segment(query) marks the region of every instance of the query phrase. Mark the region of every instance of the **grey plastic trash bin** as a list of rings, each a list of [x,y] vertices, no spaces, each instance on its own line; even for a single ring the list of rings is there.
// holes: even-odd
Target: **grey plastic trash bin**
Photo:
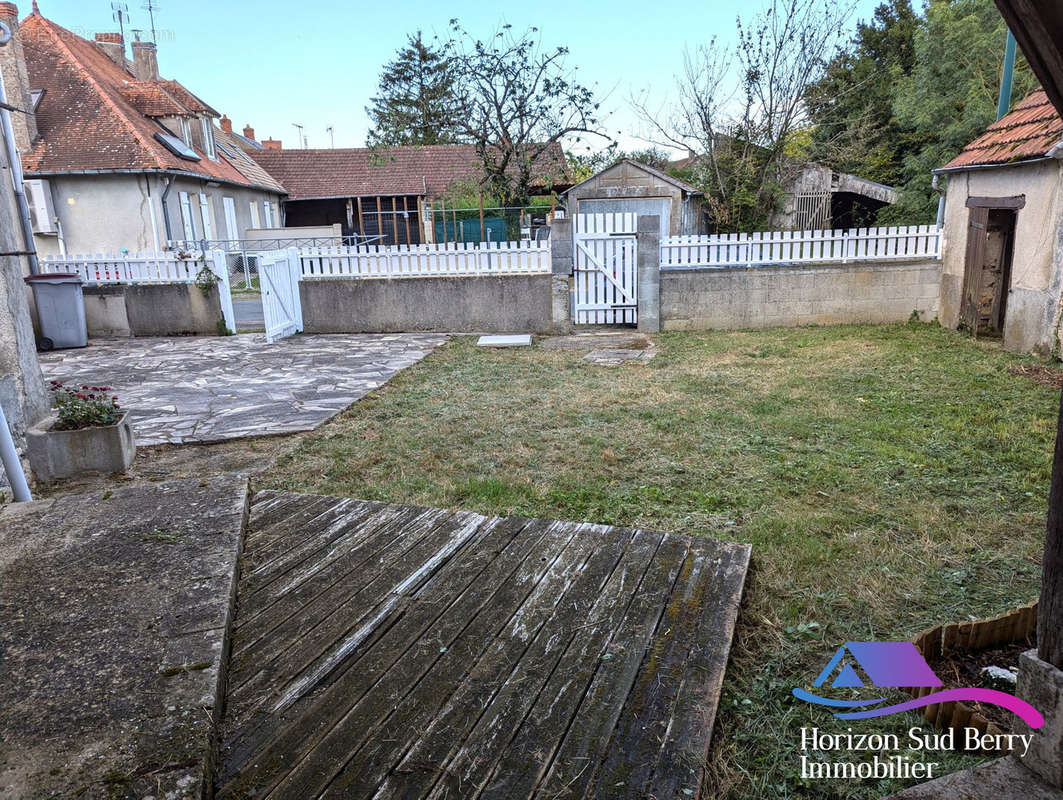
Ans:
[[[41,338],[37,344],[40,349],[66,348],[83,347],[87,345],[87,331],[81,279],[76,273],[52,273],[28,276],[24,280],[32,287],[41,330]]]

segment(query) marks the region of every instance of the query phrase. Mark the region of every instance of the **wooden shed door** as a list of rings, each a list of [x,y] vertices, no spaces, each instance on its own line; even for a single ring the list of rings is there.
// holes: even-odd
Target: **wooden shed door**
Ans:
[[[988,216],[990,209],[983,207],[970,208],[965,261],[965,273],[960,320],[963,327],[973,336],[977,336],[979,317],[979,301],[981,294],[981,278],[986,249]]]

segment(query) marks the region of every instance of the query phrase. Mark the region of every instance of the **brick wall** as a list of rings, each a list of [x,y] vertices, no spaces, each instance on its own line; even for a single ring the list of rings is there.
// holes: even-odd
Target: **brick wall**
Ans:
[[[883,323],[906,321],[915,310],[924,321],[937,317],[942,264],[934,259],[905,261],[870,261],[841,264],[723,269],[662,270],[660,285],[660,317],[662,330],[729,329],[780,327],[816,324]]]

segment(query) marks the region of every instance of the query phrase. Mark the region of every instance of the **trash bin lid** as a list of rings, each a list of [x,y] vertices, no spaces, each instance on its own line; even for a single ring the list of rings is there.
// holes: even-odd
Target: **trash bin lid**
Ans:
[[[29,284],[38,283],[60,284],[65,283],[83,283],[81,277],[75,273],[46,273],[34,275],[25,276],[24,281]]]

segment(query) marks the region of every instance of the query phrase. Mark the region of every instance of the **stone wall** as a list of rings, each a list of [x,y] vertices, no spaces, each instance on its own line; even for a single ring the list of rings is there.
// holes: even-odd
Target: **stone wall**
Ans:
[[[305,279],[299,282],[305,333],[397,332],[412,331],[475,332],[525,332],[546,333],[554,330],[552,298],[554,275],[491,275],[463,277],[363,278],[359,279]]]
[[[205,292],[195,284],[144,284],[138,285],[86,286],[83,290],[88,333],[90,337],[109,336],[136,336],[218,335],[224,323],[218,286]]]
[[[888,323],[908,320],[915,311],[922,320],[936,318],[941,274],[940,262],[931,260],[871,261],[842,264],[722,269],[661,270],[660,283],[660,321],[662,330],[731,329],[781,327],[817,324]]]

